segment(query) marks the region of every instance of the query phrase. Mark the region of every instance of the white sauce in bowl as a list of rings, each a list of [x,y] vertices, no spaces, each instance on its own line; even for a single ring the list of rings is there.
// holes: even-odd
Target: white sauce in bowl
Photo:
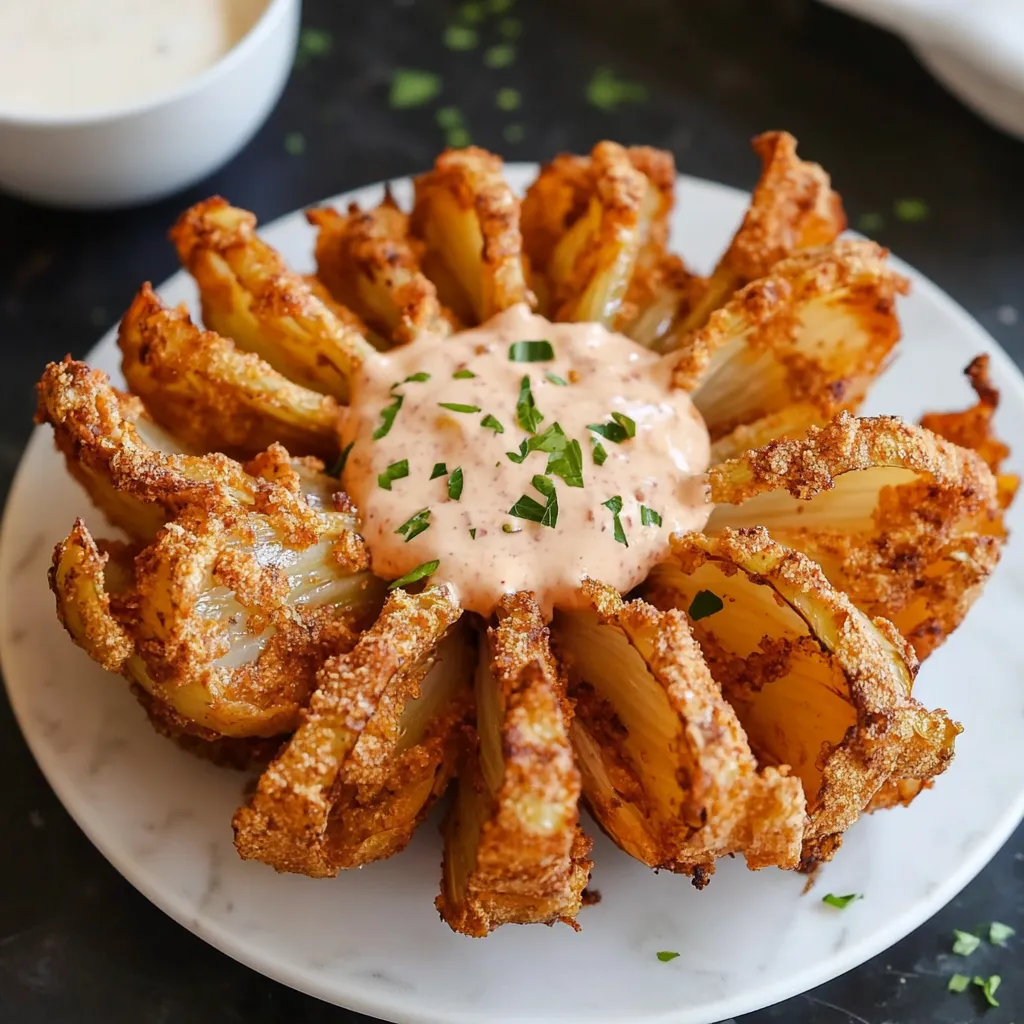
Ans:
[[[21,115],[70,115],[128,106],[179,86],[212,66],[249,32],[267,6],[269,0],[0,0],[0,112]]]

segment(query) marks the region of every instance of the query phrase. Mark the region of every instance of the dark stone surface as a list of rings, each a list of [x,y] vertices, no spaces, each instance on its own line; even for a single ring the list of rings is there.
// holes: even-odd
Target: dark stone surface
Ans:
[[[852,216],[882,212],[887,226],[876,234],[965,305],[1019,361],[1024,360],[1024,318],[1013,322],[1012,310],[1024,309],[1024,146],[986,127],[934,84],[899,42],[805,0],[640,0],[625,5],[599,0],[519,3],[514,12],[524,27],[512,67],[487,70],[476,52],[451,53],[439,43],[454,4],[306,0],[306,24],[332,31],[334,50],[296,73],[282,102],[259,136],[233,164],[188,193],[145,209],[90,216],[55,212],[0,198],[0,333],[5,371],[0,378],[0,478],[5,493],[30,428],[33,383],[46,359],[85,352],[126,306],[141,279],[160,281],[176,268],[163,233],[184,204],[218,191],[267,220],[339,190],[424,168],[443,142],[429,109],[389,111],[388,84],[396,66],[443,71],[443,102],[462,107],[474,140],[516,159],[543,159],[559,149],[585,150],[601,136],[671,148],[683,171],[749,188],[757,172],[747,142],[758,130],[785,126],[800,138],[803,151],[829,168]],[[0,708],[0,772],[7,782],[0,810],[4,896],[0,903],[0,1021],[21,1024],[171,1024],[264,1024],[367,1020],[277,986],[211,949],[150,906],[102,859],[67,816],[34,765],[5,703]],[[979,879],[927,925],[875,960],[803,997],[744,1018],[744,1024],[948,1024],[973,1020],[1002,1024],[1024,1020],[1024,980],[1019,953],[1024,932],[1024,834],[1020,830]],[[970,973],[1002,973],[1001,1008],[987,1010],[976,992],[948,995],[950,930],[994,919],[1015,925],[1019,934],[1010,950],[982,949],[969,962]],[[650,89],[649,102],[608,114],[586,104],[583,86],[602,64]],[[931,212],[923,223],[901,223],[890,215],[894,198],[922,198]],[[518,88],[524,103],[516,115],[496,111],[493,94],[503,85]],[[525,125],[525,139],[515,146],[502,142],[502,128],[512,120]],[[306,138],[303,156],[288,155],[283,138],[298,131]]]

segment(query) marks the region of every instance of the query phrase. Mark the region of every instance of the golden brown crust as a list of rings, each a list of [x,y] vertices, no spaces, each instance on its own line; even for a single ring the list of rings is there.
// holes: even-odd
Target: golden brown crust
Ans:
[[[902,779],[928,779],[944,771],[953,756],[953,743],[961,728],[941,711],[928,712],[910,696],[917,660],[890,622],[869,619],[829,584],[819,568],[801,554],[773,542],[763,528],[726,532],[714,537],[690,534],[673,538],[673,565],[658,568],[648,586],[656,603],[689,608],[699,591],[708,589],[724,603],[722,609],[694,622],[694,631],[710,667],[736,711],[761,764],[787,764],[802,778],[808,809],[803,849],[804,863],[830,859],[846,831],[885,783]]]
[[[675,386],[690,391],[715,440],[793,405],[806,409],[807,427],[844,409],[854,410],[900,338],[900,327],[895,311],[895,297],[906,290],[906,282],[886,265],[887,252],[872,242],[852,241],[802,253],[776,264],[770,275],[746,286],[710,318],[706,326],[689,334],[673,358]]]
[[[502,176],[500,158],[475,146],[459,150],[448,149],[436,159],[433,170],[415,179],[415,203],[410,222],[412,232],[425,243],[425,265],[444,269],[438,283],[442,300],[468,322],[481,322],[519,302],[533,305],[535,300],[526,283],[519,223],[520,203]]]
[[[234,816],[235,844],[242,858],[259,860],[280,870],[321,877],[401,850],[430,804],[443,789],[454,761],[454,749],[447,739],[455,734],[458,718],[450,714],[450,701],[442,701],[439,711],[447,726],[447,735],[439,738],[424,730],[428,738],[403,752],[398,751],[399,727],[405,706],[421,695],[421,686],[430,672],[438,643],[459,618],[460,611],[447,586],[436,586],[414,596],[400,590],[392,592],[379,618],[348,654],[329,659],[322,667],[306,714],[291,740],[261,777],[254,795]],[[376,802],[370,822],[360,821],[353,836],[348,818],[351,805],[365,806]],[[396,822],[395,803],[402,813]]]
[[[365,212],[353,203],[345,215],[332,208],[315,208],[307,211],[307,220],[318,229],[316,255],[318,276],[334,298],[354,309],[380,335],[390,343],[405,344],[425,333],[445,335],[451,332],[454,315],[440,306],[435,285],[421,271],[422,244],[409,236],[409,220],[388,193],[377,207]]]
[[[346,402],[350,388],[350,381],[373,350],[364,337],[318,298],[303,276],[290,272],[281,256],[256,235],[256,218],[251,212],[230,206],[226,200],[216,196],[195,205],[183,213],[169,234],[183,265],[190,271],[199,288],[204,322],[209,329],[233,341],[244,350],[255,353],[280,374],[314,391]]]
[[[244,459],[279,441],[297,455],[314,455],[333,463],[338,451],[336,428],[338,406],[334,399],[293,384],[253,353],[241,352],[230,340],[195,326],[184,312],[164,307],[148,284],[140,290],[121,323],[119,335],[123,371],[132,391],[143,399],[150,414],[184,444],[199,452],[221,451]]]
[[[774,442],[710,470],[711,501],[717,505],[707,527],[711,534],[725,527],[767,525],[776,540],[808,555],[821,566],[831,583],[870,616],[882,616],[893,621],[914,646],[919,658],[925,657],[959,625],[997,562],[1002,541],[998,531],[978,530],[977,525],[1002,521],[996,481],[980,456],[890,416],[856,420],[844,413],[823,429],[812,429],[804,439]]]
[[[647,864],[691,875],[701,888],[714,872],[717,857],[743,852],[750,867],[796,867],[800,857],[805,811],[801,781],[772,766],[760,772],[736,716],[707,668],[682,611],[660,611],[640,600],[624,604],[614,590],[594,581],[584,581],[583,590],[595,613],[563,613],[556,618],[555,633],[578,705],[572,732],[587,802],[602,828],[625,850]]]
[[[569,738],[564,685],[550,649],[547,630],[532,595],[521,593],[504,598],[497,610],[498,626],[489,630],[477,674],[477,730],[460,763],[458,791],[446,819],[442,890],[436,902],[440,914],[453,930],[480,937],[502,924],[574,922],[592,866],[587,856],[591,843],[578,826],[579,774],[574,764]]]
[[[839,196],[831,190],[829,175],[818,165],[797,158],[795,137],[785,132],[767,132],[755,138],[751,144],[762,161],[762,171],[743,222],[693,308],[680,324],[679,337],[704,326],[712,312],[722,306],[734,292],[753,281],[768,276],[775,264],[799,251],[831,244],[847,225]]]

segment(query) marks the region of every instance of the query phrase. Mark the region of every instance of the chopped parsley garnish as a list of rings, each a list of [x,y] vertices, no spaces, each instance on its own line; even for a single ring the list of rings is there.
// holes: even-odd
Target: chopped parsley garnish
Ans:
[[[287,134],[284,139],[284,147],[287,153],[292,156],[300,156],[306,151],[306,140],[304,135],[299,132],[293,132]]]
[[[689,607],[688,613],[693,622],[717,613],[723,609],[724,605],[723,600],[709,590],[701,590],[695,596]],[[836,906],[835,900],[845,899],[849,902],[856,896],[844,897],[836,897],[830,894],[823,898],[823,902]],[[843,902],[840,909],[847,904]]]
[[[504,38],[511,39],[518,38],[522,31],[522,22],[517,18],[508,17],[502,20],[499,24],[499,32]]]
[[[863,897],[859,894],[850,894],[839,896],[829,893],[822,898],[822,902],[839,910],[845,909],[848,905]],[[721,600],[708,591],[702,591],[697,596],[691,606],[691,617],[701,618],[705,616],[699,615],[694,617],[693,610],[693,606],[702,595],[707,595],[712,598],[719,604],[715,611],[720,610],[722,606]],[[705,614],[711,614],[714,612],[709,612]]]
[[[514,63],[516,56],[516,48],[510,43],[502,43],[490,47],[483,53],[483,63],[487,68],[495,69],[507,67]]]
[[[392,490],[392,482],[409,476],[409,465],[408,460],[403,460],[390,464],[384,472],[378,475],[378,483],[381,488],[389,491]]]
[[[554,483],[548,477],[537,474],[532,479],[532,485],[546,500],[544,506],[531,496],[522,495],[509,510],[509,514],[517,518],[539,523],[543,526],[554,528],[557,523],[558,509],[557,496]]]
[[[994,945],[1001,946],[1005,946],[1007,940],[1015,934],[1015,929],[1005,924],[998,922],[992,922],[989,927],[989,942]]]
[[[390,87],[389,104],[393,109],[402,109],[423,106],[439,94],[442,87],[440,77],[432,72],[413,69],[397,69],[393,74]]]
[[[404,396],[400,395],[395,395],[391,404],[381,410],[381,422],[377,429],[373,432],[372,436],[374,440],[379,440],[388,434],[392,428],[396,417],[403,404]]]
[[[492,430],[495,435],[504,433],[504,426],[493,415],[487,414],[481,421],[481,427]]]
[[[509,346],[509,361],[526,363],[533,362],[550,361],[554,359],[554,351],[551,342],[547,340],[536,340],[532,341],[518,341]]]
[[[479,406],[457,403],[441,402],[437,404],[441,407],[454,412],[470,414],[482,411]]]
[[[431,473],[430,478],[432,480],[442,476],[447,475],[448,472],[446,464],[440,462],[435,464]]]
[[[446,27],[443,37],[443,42],[446,47],[454,51],[467,51],[475,49],[479,42],[479,35],[476,29],[465,25],[453,24]]]
[[[535,433],[544,417],[537,408],[530,385],[529,376],[524,376],[521,381],[520,389],[516,406],[517,420],[521,428],[530,433]]]
[[[970,976],[955,973],[950,978],[947,987],[950,992],[961,993],[965,991],[971,982]]]
[[[600,67],[595,71],[586,88],[586,98],[591,105],[606,112],[614,112],[623,103],[642,103],[647,101],[649,93],[645,86],[618,78],[610,68]]]
[[[1001,983],[1001,977],[998,975],[992,975],[987,978],[983,978],[979,976],[973,977],[973,984],[981,988],[984,996],[988,1004],[993,1007],[997,1007],[1001,1004],[995,999],[995,993]]]
[[[615,541],[628,547],[628,541],[621,521],[620,514],[622,510],[623,504],[621,496],[616,495],[601,504],[612,512],[613,516],[614,537]]]
[[[458,18],[466,23],[477,24],[483,21],[486,13],[483,3],[478,0],[470,0],[470,2],[463,3],[458,10]]]
[[[504,140],[511,144],[516,144],[520,142],[524,139],[526,133],[523,125],[519,123],[510,123],[503,128],[502,135]]]
[[[570,487],[583,488],[582,461],[582,453],[580,444],[577,440],[573,439],[567,441],[564,447],[559,450],[550,453],[545,471],[546,474],[558,476]]]
[[[440,562],[436,559],[421,564],[413,569],[408,573],[389,584],[388,591],[393,590],[399,587],[409,585],[425,578],[433,574],[438,569]]]
[[[474,372],[466,368],[458,370],[452,375],[453,379],[471,379],[477,376]]]
[[[308,27],[301,30],[295,61],[295,67],[301,69],[307,66],[313,58],[327,55],[333,49],[333,38],[330,31]]]
[[[407,543],[429,528],[431,512],[429,509],[425,508],[418,512],[394,531],[404,537],[406,543]]]
[[[593,460],[596,465],[601,466],[604,464],[607,458],[607,452],[603,445],[594,438],[591,438],[593,446]]]
[[[896,199],[892,207],[898,220],[910,223],[925,221],[929,215],[929,209],[926,202],[918,198]]]
[[[568,382],[561,377],[553,373],[547,372],[544,377],[550,382],[558,386],[564,387],[568,386]]]
[[[525,459],[531,449],[528,440],[524,439],[520,444],[519,453],[510,451],[506,452],[506,456],[512,461],[517,464],[521,464]]]
[[[496,106],[503,111],[512,111],[518,109],[521,103],[520,93],[516,89],[507,87],[499,90],[496,95],[495,100]]]
[[[464,481],[463,471],[461,467],[457,467],[449,477],[447,486],[449,498],[454,501],[458,501],[462,493]]]
[[[464,126],[463,116],[459,108],[455,106],[447,106],[438,109],[435,113],[435,120],[438,126],[444,130],[449,131],[460,128]]]
[[[447,146],[454,149],[460,149],[469,146],[472,140],[469,131],[463,127],[457,127],[446,131],[445,140]]]
[[[337,460],[327,471],[329,475],[340,478],[343,472],[350,454],[355,442],[353,441],[346,445],[342,450]]]
[[[634,420],[620,412],[612,412],[611,417],[612,422],[608,423],[588,425],[588,429],[598,434],[613,443],[621,443],[635,436],[636,430],[636,424]]]
[[[425,382],[429,380],[431,376],[429,373],[422,371],[407,376],[402,383],[417,382]]]
[[[669,962],[680,956],[679,952],[671,951],[658,951],[656,954],[658,960],[662,962]]]
[[[641,517],[641,524],[644,526],[654,526],[661,527],[663,524],[662,516],[656,511],[645,505],[641,505],[640,511]]]
[[[981,939],[975,934],[957,929],[954,929],[954,943],[952,947],[952,952],[957,955],[964,956],[969,956],[975,952],[981,943]]]
[[[857,222],[857,229],[864,234],[870,234],[884,229],[885,225],[885,219],[880,213],[874,212],[869,212],[859,215]]]
[[[475,540],[477,532],[476,528],[470,528],[469,531],[471,538],[471,539]]]

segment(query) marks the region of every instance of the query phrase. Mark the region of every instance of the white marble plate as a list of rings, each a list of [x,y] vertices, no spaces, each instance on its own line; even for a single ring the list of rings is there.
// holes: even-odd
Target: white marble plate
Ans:
[[[511,1022],[629,1021],[706,1024],[786,998],[854,967],[908,933],[946,903],[981,869],[1014,828],[1024,812],[1024,759],[1007,755],[1024,747],[1024,649],[1016,640],[1024,614],[1024,542],[1011,544],[995,577],[964,628],[925,665],[916,691],[928,705],[945,707],[966,725],[954,766],[911,807],[859,822],[810,895],[802,896],[803,877],[780,872],[749,873],[740,861],[725,861],[704,893],[671,874],[654,875],[597,836],[593,883],[604,899],[581,914],[582,934],[566,928],[504,928],[483,942],[454,935],[439,921],[432,904],[439,882],[440,843],[435,820],[425,825],[402,856],[326,881],[279,875],[257,863],[243,863],[234,853],[229,819],[241,796],[243,777],[194,760],[154,734],[123,683],[98,669],[66,638],[55,619],[45,577],[52,546],[81,513],[102,533],[101,522],[52,452],[49,431],[39,431],[30,442],[10,496],[0,544],[0,635],[9,697],[39,764],[69,811],[105,856],[147,897],[210,944],[275,979],[332,1002],[394,1021],[439,1024]],[[928,407],[957,408],[972,399],[960,372],[973,355],[987,350],[1005,397],[999,424],[1003,437],[1024,444],[1024,381],[1007,357],[969,316],[921,276],[904,267],[915,287],[901,309],[907,337],[899,358],[874,393],[870,409],[916,417]],[[741,192],[684,177],[674,223],[675,244],[700,268],[711,265],[746,206]],[[312,233],[299,213],[271,225],[265,235],[298,268],[311,267]],[[179,273],[160,289],[169,302],[194,301],[192,285]],[[841,914],[820,903],[828,891],[866,895]],[[91,361],[113,372],[117,360],[110,334],[94,350]],[[532,167],[509,169],[517,187],[529,180]],[[346,198],[375,202],[376,187]],[[680,951],[673,962],[658,962],[658,950]],[[1020,531],[1024,503],[1010,517]]]

